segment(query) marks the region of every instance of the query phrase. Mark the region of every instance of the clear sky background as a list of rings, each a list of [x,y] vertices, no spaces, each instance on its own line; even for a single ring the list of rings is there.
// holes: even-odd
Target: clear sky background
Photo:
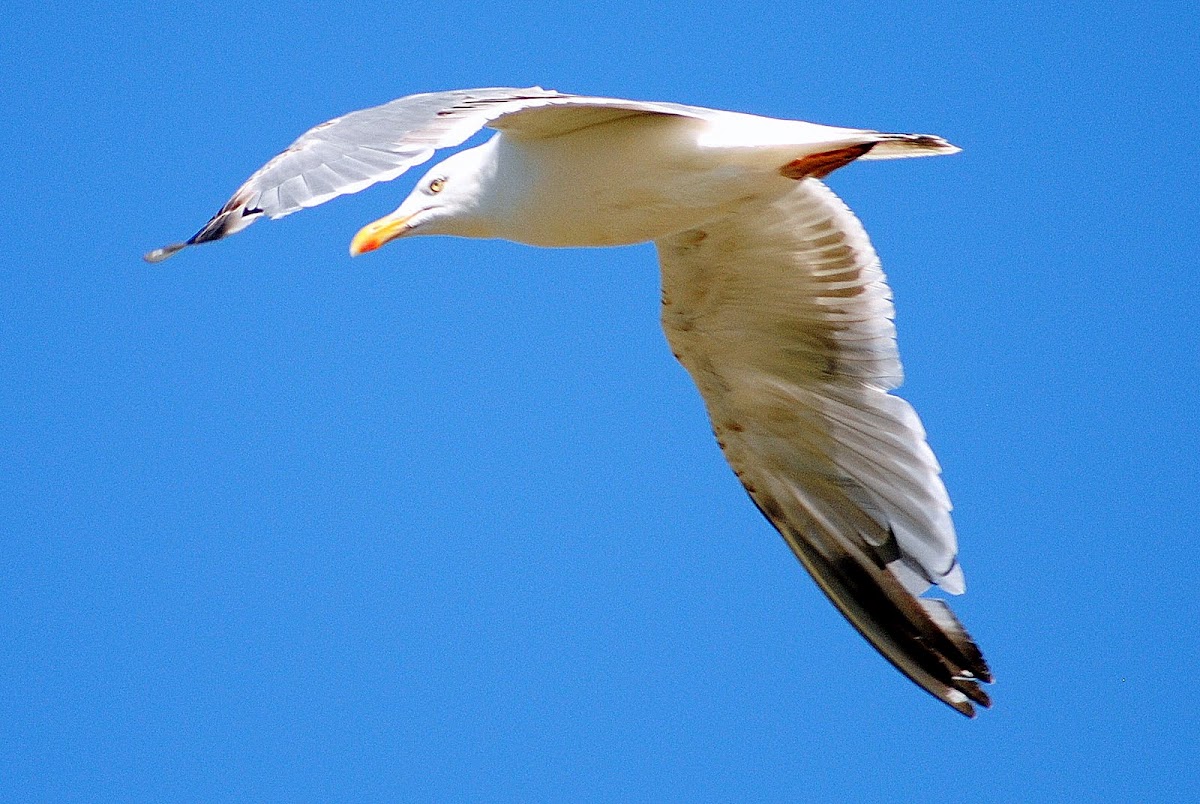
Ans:
[[[561,2],[431,3],[19,3],[0,19],[2,215],[0,229],[0,800],[809,800],[1120,801],[1186,798],[1200,783],[1196,529],[1200,519],[1197,273],[1200,16],[1194,3],[890,3],[698,4],[611,1],[565,11]],[[193,233],[247,175],[310,126],[347,111],[428,89],[537,84],[566,91],[668,100],[844,125],[942,134],[965,149],[953,158],[853,164],[830,180],[870,230],[895,290],[907,396],[921,413],[953,499],[969,592],[955,607],[993,665],[995,707],[969,722],[926,695],[886,664],[836,613],[745,495],[716,448],[698,396],[658,330],[658,274],[652,246],[578,252],[439,238],[408,240],[351,262],[349,237],[405,197],[413,175],[149,266],[142,252]]]

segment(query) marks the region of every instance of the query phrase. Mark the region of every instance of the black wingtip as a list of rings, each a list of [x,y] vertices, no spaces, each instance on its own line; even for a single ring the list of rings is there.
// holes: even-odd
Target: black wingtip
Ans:
[[[850,546],[831,541],[831,545],[843,548],[840,555],[828,556],[783,519],[781,509],[773,499],[751,495],[752,500],[779,531],[816,582],[856,630],[894,666],[924,690],[964,716],[974,718],[977,714],[975,706],[991,707],[990,697],[979,685],[979,681],[991,681],[992,675],[978,649],[942,600],[913,597],[892,574]]]

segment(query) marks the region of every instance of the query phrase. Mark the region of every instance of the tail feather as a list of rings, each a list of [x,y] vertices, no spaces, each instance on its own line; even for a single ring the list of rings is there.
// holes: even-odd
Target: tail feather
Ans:
[[[920,134],[883,133],[870,151],[859,157],[864,160],[879,159],[890,159],[956,154],[962,149],[935,135]]]
[[[807,178],[823,178],[832,172],[856,160],[891,159],[954,154],[962,150],[942,138],[932,135],[883,133],[864,131],[853,132],[854,138],[861,140],[852,144],[825,149],[823,145],[817,147],[821,149],[791,161],[781,167],[778,172],[785,177],[796,180]]]

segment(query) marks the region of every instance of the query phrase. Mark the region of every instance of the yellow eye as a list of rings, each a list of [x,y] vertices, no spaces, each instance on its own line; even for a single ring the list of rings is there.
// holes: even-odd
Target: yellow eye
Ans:
[[[445,187],[445,178],[435,178],[429,183],[428,188],[429,192],[437,194]]]

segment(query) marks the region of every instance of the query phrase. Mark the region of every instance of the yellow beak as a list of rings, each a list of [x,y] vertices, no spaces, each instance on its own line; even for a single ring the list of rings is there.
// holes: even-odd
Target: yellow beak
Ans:
[[[386,216],[365,226],[356,233],[351,242],[349,251],[352,257],[375,250],[394,239],[406,233],[411,215],[397,217]]]

